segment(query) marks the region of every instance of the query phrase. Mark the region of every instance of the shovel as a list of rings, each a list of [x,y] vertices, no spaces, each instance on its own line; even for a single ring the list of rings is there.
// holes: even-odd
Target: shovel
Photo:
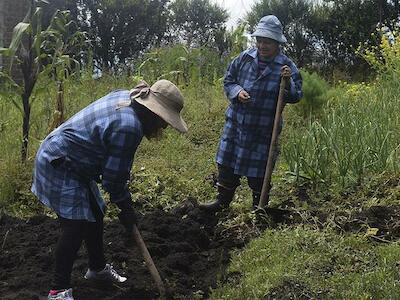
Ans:
[[[160,299],[165,299],[166,293],[166,291],[164,285],[157,269],[146,246],[138,229],[136,225],[134,225],[132,234],[135,241],[145,261],[147,267],[156,284],[160,294]]]
[[[273,169],[274,162],[273,161],[273,155],[276,150],[278,138],[278,130],[282,112],[284,107],[284,103],[283,99],[284,95],[284,90],[288,82],[288,78],[282,77],[280,84],[279,92],[275,116],[271,141],[269,149],[269,153],[263,183],[260,199],[258,206],[259,208],[263,209],[265,208],[269,192],[269,188],[271,180]]]

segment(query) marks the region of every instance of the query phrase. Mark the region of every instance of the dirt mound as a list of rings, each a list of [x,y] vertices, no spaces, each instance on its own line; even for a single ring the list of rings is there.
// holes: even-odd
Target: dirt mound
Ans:
[[[168,213],[159,209],[145,214],[139,222],[139,229],[158,270],[168,290],[170,299],[180,299],[207,298],[210,287],[216,286],[217,276],[223,272],[229,260],[229,251],[234,248],[243,246],[243,241],[236,240],[229,234],[226,238],[215,230],[217,222],[215,217],[203,214],[189,205]],[[42,299],[48,292],[51,282],[54,265],[53,257],[59,231],[57,220],[42,216],[34,217],[26,221],[3,215],[0,219],[0,291],[1,299]],[[105,223],[105,248],[107,260],[112,263],[118,271],[128,277],[126,284],[118,286],[96,286],[82,278],[87,266],[87,256],[83,246],[74,265],[72,280],[75,299],[158,299],[158,291],[144,263],[138,248],[124,236],[123,229],[117,221]]]

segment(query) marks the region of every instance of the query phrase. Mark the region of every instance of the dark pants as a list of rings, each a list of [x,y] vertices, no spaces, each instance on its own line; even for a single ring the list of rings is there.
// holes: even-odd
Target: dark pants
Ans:
[[[241,175],[234,174],[234,169],[229,167],[218,164],[218,184],[230,190],[236,189],[240,184],[240,181]],[[252,189],[253,193],[261,193],[263,182],[263,178],[255,177],[247,177],[247,181],[250,188]]]
[[[52,289],[58,290],[71,288],[71,274],[74,261],[77,257],[77,253],[80,248],[83,240],[84,242],[88,253],[89,263],[89,268],[95,270],[102,270],[105,266],[105,261],[103,245],[103,214],[92,197],[91,208],[96,218],[96,222],[91,222],[84,220],[72,220],[63,218],[59,216],[59,222],[61,226],[61,235],[56,246],[55,257],[55,275]]]

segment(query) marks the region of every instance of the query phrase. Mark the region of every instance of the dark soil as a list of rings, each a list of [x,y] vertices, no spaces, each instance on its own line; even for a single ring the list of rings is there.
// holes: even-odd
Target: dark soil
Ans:
[[[400,206],[373,206],[369,208],[360,212],[354,213],[350,216],[342,219],[342,222],[338,222],[345,231],[367,232],[367,228],[375,228],[379,230],[376,235],[369,237],[374,240],[383,242],[385,241],[398,240],[400,237]]]
[[[230,257],[230,251],[242,247],[262,229],[284,223],[288,225],[308,222],[288,206],[284,209],[268,208],[265,215],[260,216],[256,229],[249,224],[245,225],[246,230],[228,230],[218,225],[218,216],[203,213],[196,206],[196,202],[188,200],[174,210],[169,212],[158,209],[148,212],[142,216],[139,222],[139,230],[159,272],[167,290],[167,299],[207,299],[211,288],[216,287],[218,279],[224,282],[233,282],[240,279],[241,274],[229,274],[225,273]],[[53,256],[59,232],[58,221],[45,216],[36,216],[28,220],[23,220],[3,215],[0,220],[0,299],[45,299],[52,281],[54,262]],[[132,240],[127,238],[121,225],[116,221],[105,223],[105,233],[104,237],[106,256],[120,274],[128,277],[127,283],[109,286],[99,285],[86,281],[83,276],[87,268],[87,257],[83,246],[75,262],[72,278],[73,291],[75,299],[159,299],[158,289],[147,268],[140,252]],[[400,239],[400,206],[383,207],[375,206],[362,211],[350,213],[336,213],[334,219],[337,227],[346,232],[366,232],[367,228],[378,228],[377,235],[371,237],[374,241],[383,242]],[[308,288],[297,282],[284,282],[266,295],[265,299],[285,299],[290,294],[296,299],[307,299],[320,296],[311,294]],[[310,212],[310,216],[318,219],[323,227],[326,220],[326,212]]]
[[[218,220],[213,216],[203,214],[196,208],[190,207],[190,204],[170,212],[155,210],[147,213],[140,219],[139,230],[143,238],[167,289],[168,299],[199,299],[208,297],[210,288],[216,286],[217,280],[223,273],[229,261],[230,250],[244,246],[244,241],[236,239],[233,235],[223,235],[216,225]],[[52,281],[54,262],[53,256],[59,232],[58,221],[44,216],[36,216],[26,221],[7,216],[0,216],[0,299],[45,299]],[[117,221],[105,223],[105,234],[104,239],[107,259],[121,273],[128,277],[127,282],[118,286],[99,286],[86,281],[83,276],[87,268],[87,256],[83,245],[75,262],[72,277],[73,292],[75,299],[157,299],[159,295],[157,287],[150,274],[136,245],[125,237],[123,228]]]

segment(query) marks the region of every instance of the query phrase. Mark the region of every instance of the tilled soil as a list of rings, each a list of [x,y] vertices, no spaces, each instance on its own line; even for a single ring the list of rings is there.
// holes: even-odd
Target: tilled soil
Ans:
[[[143,215],[139,222],[139,230],[143,238],[167,289],[167,299],[207,299],[211,288],[216,286],[218,279],[227,280],[234,278],[236,274],[228,274],[224,271],[229,262],[231,250],[241,248],[256,234],[251,226],[246,227],[249,234],[243,235],[243,230],[234,230],[228,231],[218,225],[218,216],[202,213],[192,201],[186,201],[183,205],[170,212],[156,209]],[[0,299],[45,299],[52,281],[54,262],[54,252],[59,232],[58,221],[45,216],[36,216],[26,221],[3,215],[0,220]],[[75,262],[72,278],[73,291],[75,299],[159,299],[158,289],[147,268],[140,252],[132,240],[127,238],[121,225],[116,221],[105,223],[105,249],[108,262],[112,263],[119,273],[128,277],[127,283],[108,286],[95,284],[85,280],[83,276],[87,268],[87,258],[83,246]],[[348,214],[338,214],[335,218],[336,225],[345,232],[364,231],[368,228],[378,228],[377,235],[371,237],[375,242],[400,239],[400,206],[383,207],[375,206],[365,210]],[[279,224],[298,224],[306,221],[293,211],[268,208],[265,220],[261,220],[256,231]],[[295,282],[289,282],[272,290],[266,299],[281,299],[278,295],[303,295],[309,289]],[[314,217],[320,218],[322,228],[326,218],[323,213],[314,212]]]
[[[215,287],[219,277],[224,271],[229,261],[229,250],[243,246],[244,242],[236,239],[231,235],[224,235],[218,232],[216,225],[218,220],[213,216],[203,214],[197,209],[180,208],[172,212],[165,212],[161,210],[155,210],[145,214],[140,220],[138,227],[142,236],[167,289],[167,299],[196,299],[207,298],[211,287]],[[6,216],[0,216],[0,299],[45,299],[52,281],[54,262],[54,252],[59,232],[58,221],[41,215],[27,220],[22,220]],[[73,292],[75,299],[158,299],[159,295],[157,288],[144,262],[138,247],[125,236],[122,226],[116,221],[105,223],[105,250],[108,261],[113,264],[116,270],[129,278],[124,284],[107,286],[95,284],[85,280],[83,276],[87,268],[87,256],[83,245],[75,262],[72,277]]]

